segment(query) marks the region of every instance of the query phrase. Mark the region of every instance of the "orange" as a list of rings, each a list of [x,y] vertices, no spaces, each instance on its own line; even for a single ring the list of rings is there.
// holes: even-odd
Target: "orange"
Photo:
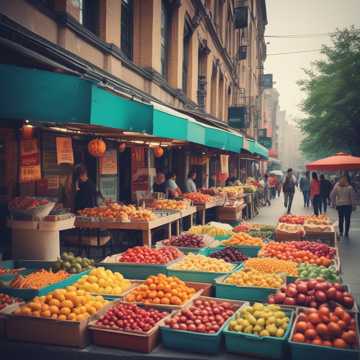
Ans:
[[[77,315],[73,313],[71,313],[67,316],[67,320],[74,321],[76,321],[77,317]]]
[[[60,306],[60,301],[58,299],[54,298],[53,298],[49,301],[49,305],[52,306],[52,305],[56,306]]]
[[[61,313],[58,317],[58,320],[63,320],[61,321],[67,320],[67,316],[62,314]]]
[[[74,305],[71,300],[64,300],[61,304],[62,307],[67,307],[71,309],[75,306]]]
[[[40,317],[41,315],[40,311],[34,311],[32,314],[32,316],[36,317]]]
[[[56,320],[57,318],[58,320],[58,314],[53,314],[52,313],[51,318]]]
[[[57,314],[59,313],[59,309],[58,306],[54,305],[51,305],[49,309],[49,311],[53,314]]]
[[[49,310],[49,305],[46,304],[42,304],[41,309],[41,311],[45,311]]]
[[[155,304],[160,304],[161,302],[160,298],[158,297],[156,297],[152,299],[152,302]]]
[[[168,297],[163,297],[161,300],[161,304],[168,305],[166,304],[170,304],[170,301]]]
[[[51,315],[50,310],[46,310],[44,311],[43,311],[40,313],[41,317],[51,317]]]
[[[67,315],[66,316],[70,314],[71,313],[71,309],[67,307],[63,307],[60,309],[60,313],[63,315]]]

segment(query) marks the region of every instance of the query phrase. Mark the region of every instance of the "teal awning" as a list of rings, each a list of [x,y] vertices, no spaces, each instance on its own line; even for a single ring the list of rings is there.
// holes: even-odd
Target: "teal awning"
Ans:
[[[186,115],[159,104],[150,104],[126,99],[112,92],[97,86],[92,82],[72,75],[10,65],[0,64],[0,71],[0,119],[25,119],[35,122],[84,124],[102,126],[127,131],[144,133],[158,137],[186,141],[233,152],[240,152],[243,145],[243,136],[239,134],[203,124]]]
[[[269,158],[268,153],[268,149],[259,143],[257,142],[255,142],[254,145],[254,152],[255,154],[260,156],[265,159],[267,159]]]

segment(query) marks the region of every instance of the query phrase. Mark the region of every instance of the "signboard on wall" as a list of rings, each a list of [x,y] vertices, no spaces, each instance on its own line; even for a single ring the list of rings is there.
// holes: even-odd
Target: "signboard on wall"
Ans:
[[[72,143],[72,139],[69,137],[56,137],[56,142],[57,160],[57,164],[74,164],[74,159]]]
[[[105,152],[104,156],[100,158],[100,174],[103,175],[117,175],[118,171],[117,153],[117,149],[110,149]]]
[[[131,184],[133,197],[135,197],[135,191],[149,191],[149,173],[147,163],[147,159],[144,147],[131,147],[131,177],[132,181]]]
[[[41,179],[40,153],[37,139],[22,139],[20,142],[20,170],[19,179],[20,183],[33,182]]]
[[[100,179],[100,191],[102,195],[103,195],[105,199],[110,199],[114,201],[117,201],[118,197],[117,190],[118,189],[117,184],[118,180],[117,176],[101,176]]]

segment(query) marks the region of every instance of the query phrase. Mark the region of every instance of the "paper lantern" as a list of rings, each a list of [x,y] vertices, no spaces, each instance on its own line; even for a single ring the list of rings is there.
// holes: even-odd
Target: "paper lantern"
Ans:
[[[120,143],[118,147],[118,151],[121,153],[125,151],[126,149],[126,143]]]
[[[164,149],[162,147],[158,146],[153,149],[154,155],[157,159],[158,158],[162,157],[164,153]]]
[[[21,132],[22,138],[28,140],[33,138],[34,129],[32,125],[28,125],[24,124],[21,129]]]
[[[101,139],[92,139],[88,144],[88,150],[91,155],[95,157],[101,157],[105,154],[106,150],[106,146],[105,142]]]

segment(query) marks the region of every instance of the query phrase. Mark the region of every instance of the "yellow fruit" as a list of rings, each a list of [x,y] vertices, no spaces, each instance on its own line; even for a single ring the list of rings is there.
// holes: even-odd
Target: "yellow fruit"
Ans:
[[[41,311],[40,316],[43,317],[51,317],[51,313],[50,310],[44,310],[46,311]]]
[[[40,317],[41,315],[40,311],[33,311],[31,315],[35,317]]]
[[[50,300],[49,303],[50,306],[57,306],[59,307],[61,303],[58,299],[54,298]]]
[[[52,313],[51,318],[56,320],[57,318],[58,320],[58,314],[53,314]]]
[[[28,305],[32,311],[40,311],[41,309],[41,303],[35,302],[30,302]]]
[[[66,307],[71,309],[75,306],[74,305],[71,300],[65,300],[61,303],[61,307]]]
[[[71,313],[67,316],[67,320],[74,321],[78,320],[77,319],[77,315],[73,313]]]
[[[86,314],[79,314],[78,316],[77,314],[76,320],[78,321],[82,321],[88,318],[88,315]]]
[[[53,314],[57,314],[59,313],[59,309],[58,306],[54,305],[51,305],[49,309],[50,313]]]
[[[60,309],[60,313],[63,315],[67,315],[66,316],[70,314],[71,313],[71,309],[68,307],[63,307]]]
[[[58,316],[58,320],[63,320],[61,321],[67,320],[67,316],[63,314],[61,314]]]

